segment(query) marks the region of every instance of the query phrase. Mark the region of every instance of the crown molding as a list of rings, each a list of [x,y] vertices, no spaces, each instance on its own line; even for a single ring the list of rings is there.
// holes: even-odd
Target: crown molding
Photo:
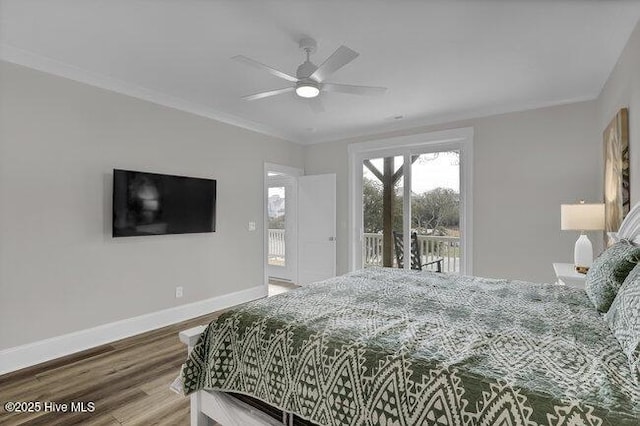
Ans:
[[[368,138],[376,138],[397,132],[413,133],[422,131],[422,127],[439,125],[494,116],[593,100],[598,98],[600,91],[583,96],[553,101],[513,103],[509,105],[485,107],[461,112],[420,117],[399,122],[385,123],[369,127],[365,130],[340,131],[325,136],[299,135],[284,131],[230,114],[222,112],[210,107],[97,73],[92,72],[45,56],[6,44],[0,43],[0,59],[12,63],[89,85],[185,112],[219,121],[231,125],[291,142],[303,145],[310,145],[323,143],[361,141]]]
[[[219,121],[228,124],[295,143],[299,143],[294,136],[286,132],[230,114],[222,112],[208,106],[187,100],[158,91],[78,67],[29,51],[6,44],[0,43],[0,60],[8,62],[103,89],[185,112]]]
[[[400,122],[387,123],[369,131],[351,132],[338,132],[329,137],[313,139],[308,138],[300,142],[306,145],[310,145],[335,142],[361,142],[365,140],[391,137],[396,133],[401,132],[406,135],[431,131],[423,127],[451,124],[458,124],[466,127],[468,123],[459,123],[465,121],[486,118],[506,114],[523,112],[546,108],[596,100],[600,93],[593,93],[588,95],[554,101],[526,103],[518,103],[502,106],[480,108],[463,112],[421,117]]]

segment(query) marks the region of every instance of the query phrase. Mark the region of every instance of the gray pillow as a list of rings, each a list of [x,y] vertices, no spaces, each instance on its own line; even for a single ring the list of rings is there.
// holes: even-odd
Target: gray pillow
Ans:
[[[621,345],[625,354],[628,358],[633,372],[640,382],[640,265],[637,265],[630,273],[620,289],[605,318],[614,335]]]
[[[585,284],[586,293],[598,311],[603,312],[607,312],[615,298],[617,293],[627,276],[640,260],[640,247],[635,247],[627,240],[621,240],[604,251],[594,262],[587,274]]]

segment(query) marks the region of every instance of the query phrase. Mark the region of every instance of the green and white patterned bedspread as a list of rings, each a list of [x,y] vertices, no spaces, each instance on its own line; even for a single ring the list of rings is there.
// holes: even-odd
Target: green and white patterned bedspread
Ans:
[[[321,425],[640,425],[640,386],[635,382],[624,354],[602,317],[597,312],[583,291],[562,286],[372,267],[276,296],[249,303],[223,314],[204,331],[182,371],[185,394],[204,388],[247,394]]]

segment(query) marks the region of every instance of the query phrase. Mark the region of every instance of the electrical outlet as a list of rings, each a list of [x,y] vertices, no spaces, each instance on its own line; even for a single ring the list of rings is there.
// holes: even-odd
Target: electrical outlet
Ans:
[[[183,297],[183,287],[181,286],[177,286],[175,290],[175,296],[176,298],[180,298]]]
[[[256,222],[252,221],[250,221],[248,225],[249,232],[250,231],[255,231],[256,229]]]

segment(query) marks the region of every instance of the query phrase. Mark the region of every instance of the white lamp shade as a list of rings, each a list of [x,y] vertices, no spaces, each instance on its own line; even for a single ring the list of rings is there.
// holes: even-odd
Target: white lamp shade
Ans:
[[[604,204],[579,204],[561,204],[561,230],[573,230],[584,231],[603,230],[605,221],[604,222],[605,212]]]

